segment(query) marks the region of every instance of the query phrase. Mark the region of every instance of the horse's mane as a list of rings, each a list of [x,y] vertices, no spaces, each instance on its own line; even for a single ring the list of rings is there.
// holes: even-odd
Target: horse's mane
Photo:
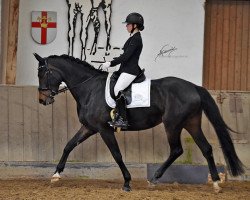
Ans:
[[[61,55],[52,55],[47,58],[61,58],[69,60],[73,62],[76,62],[78,64],[83,65],[88,68],[99,72],[104,72],[102,71],[97,69],[92,65],[85,61],[83,61],[79,59],[72,56],[71,56],[65,54]]]

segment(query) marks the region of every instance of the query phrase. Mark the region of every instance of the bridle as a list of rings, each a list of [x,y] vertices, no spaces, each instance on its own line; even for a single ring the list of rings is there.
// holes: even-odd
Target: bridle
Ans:
[[[48,98],[49,98],[53,99],[54,97],[55,96],[59,94],[75,88],[82,84],[86,83],[87,82],[96,76],[97,75],[94,75],[83,81],[79,83],[75,84],[71,87],[70,88],[66,86],[61,89],[57,90],[58,91],[53,90],[52,86],[51,85],[51,77],[52,77],[58,81],[60,84],[62,81],[63,80],[59,80],[53,73],[53,69],[61,74],[63,74],[63,72],[59,69],[50,64],[49,64],[47,60],[45,60],[45,64],[41,66],[38,67],[38,70],[45,68],[45,72],[42,78],[43,79],[47,78],[46,79],[46,87],[38,87],[38,91],[42,93],[42,94]],[[42,92],[44,91],[50,91],[50,94],[48,95]]]
[[[52,77],[59,81],[57,82],[62,82],[58,80],[53,73],[52,69],[58,71],[60,73],[61,73],[60,70],[49,64],[48,64],[47,60],[45,60],[45,64],[41,66],[38,67],[38,71],[45,68],[45,70],[44,74],[42,78],[42,80],[45,80],[46,82],[45,87],[40,87],[40,85],[39,84],[38,91],[40,92],[45,96],[48,98],[52,98],[53,99],[55,95],[57,95],[59,91],[57,91],[53,90],[52,86],[51,85],[51,77]],[[44,91],[50,91],[50,94],[48,95],[43,92]]]

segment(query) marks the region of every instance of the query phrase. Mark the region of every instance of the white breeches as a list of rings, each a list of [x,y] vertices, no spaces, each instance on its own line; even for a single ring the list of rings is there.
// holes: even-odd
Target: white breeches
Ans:
[[[131,83],[136,77],[136,76],[131,74],[125,73],[123,71],[119,77],[114,88],[115,97],[116,96],[117,96],[119,92],[119,91],[123,90],[128,87]]]

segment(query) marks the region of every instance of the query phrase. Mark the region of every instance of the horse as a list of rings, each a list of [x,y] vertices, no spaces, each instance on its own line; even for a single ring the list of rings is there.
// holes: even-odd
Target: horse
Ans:
[[[202,110],[204,112],[213,126],[218,137],[227,165],[229,173],[235,177],[244,173],[244,166],[237,155],[229,132],[232,131],[224,121],[214,100],[206,89],[202,87],[182,79],[174,77],[165,77],[159,79],[151,80],[150,107],[128,109],[127,113],[130,126],[127,131],[144,130],[155,126],[161,123],[165,124],[164,125],[170,147],[170,155],[155,173],[152,179],[148,180],[151,185],[155,185],[159,182],[158,180],[172,163],[183,153],[180,136],[183,129],[187,130],[197,144],[207,161],[213,183],[214,190],[218,192],[222,190],[218,184],[219,178],[212,152],[212,147],[208,142],[203,133],[201,126]],[[49,105],[55,101],[55,96],[60,93],[63,89],[59,90],[59,85],[64,82],[77,103],[77,111],[79,119],[82,125],[80,129],[66,145],[61,158],[52,177],[52,180],[59,180],[60,174],[64,170],[65,164],[70,153],[76,146],[98,132],[110,151],[114,159],[120,168],[124,179],[123,190],[127,192],[131,190],[130,184],[131,176],[123,161],[122,157],[114,132],[114,128],[109,125],[111,108],[106,104],[105,97],[105,88],[108,72],[96,69],[88,63],[67,55],[53,55],[44,58],[36,54],[34,54],[39,63],[38,67],[39,91],[39,102],[44,105]]]
[[[92,20],[94,28],[95,35],[90,54],[96,55],[97,47],[97,41],[100,30],[100,22],[98,16],[98,8],[101,7],[104,12],[105,20],[105,28],[107,36],[105,49],[106,51],[106,55],[108,55],[111,48],[110,42],[111,22],[111,8],[112,0],[88,0],[90,1],[82,0],[66,0],[68,7],[68,55],[73,56],[74,44],[76,23],[77,19],[77,15],[80,14],[81,24],[80,41],[81,39],[81,59],[86,60],[86,46],[88,38],[88,26]]]

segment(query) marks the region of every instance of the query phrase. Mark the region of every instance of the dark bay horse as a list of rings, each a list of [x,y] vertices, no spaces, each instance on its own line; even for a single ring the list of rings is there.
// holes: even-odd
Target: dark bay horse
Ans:
[[[200,149],[207,161],[211,176],[214,183],[214,188],[217,192],[221,190],[217,182],[219,178],[212,152],[212,148],[205,137],[201,128],[201,123],[202,111],[204,111],[214,128],[218,137],[227,165],[230,174],[237,176],[244,173],[244,167],[237,155],[229,133],[231,130],[225,123],[221,116],[218,108],[215,102],[207,90],[190,82],[174,77],[167,77],[151,81],[151,106],[146,108],[138,108],[128,109],[129,130],[142,130],[151,128],[163,122],[170,147],[170,154],[168,158],[156,172],[151,180],[149,180],[151,184],[156,184],[158,180],[166,170],[183,152],[180,136],[183,128],[188,131]],[[67,144],[64,149],[63,154],[57,166],[52,179],[59,180],[60,174],[64,169],[69,153],[80,143],[84,141],[91,136],[99,132],[102,138],[109,149],[114,159],[121,169],[124,179],[123,190],[127,191],[131,190],[130,186],[131,176],[123,161],[121,153],[114,133],[114,129],[107,123],[110,119],[110,114],[111,108],[105,103],[105,85],[108,73],[96,69],[86,62],[66,55],[58,56],[51,56],[44,58],[40,57],[38,54],[34,54],[39,63],[38,71],[39,85],[39,103],[46,105],[54,103],[54,96],[59,93],[59,85],[64,81],[77,103],[77,109],[79,120],[82,124],[81,128]]]

